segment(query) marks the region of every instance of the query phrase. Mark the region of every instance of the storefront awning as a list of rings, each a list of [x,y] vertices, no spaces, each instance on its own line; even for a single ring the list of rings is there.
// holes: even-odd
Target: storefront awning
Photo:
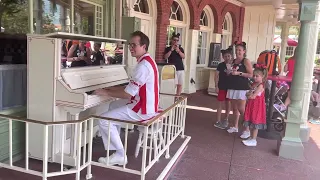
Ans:
[[[298,44],[298,42],[293,39],[292,39],[288,37],[287,44],[289,46],[295,46],[295,48]],[[281,40],[282,41],[280,36],[278,36],[274,38],[274,44],[281,44]]]

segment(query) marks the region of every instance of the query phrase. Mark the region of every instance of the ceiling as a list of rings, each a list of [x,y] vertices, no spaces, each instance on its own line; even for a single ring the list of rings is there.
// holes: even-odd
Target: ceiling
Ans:
[[[293,24],[298,24],[299,4],[298,6],[297,0],[237,0],[248,6],[258,6],[271,5],[275,8],[276,12],[276,17],[278,22],[290,22]]]

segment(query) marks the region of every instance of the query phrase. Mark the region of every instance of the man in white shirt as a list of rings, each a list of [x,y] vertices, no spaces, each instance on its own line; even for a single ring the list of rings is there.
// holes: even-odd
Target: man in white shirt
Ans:
[[[137,59],[137,64],[132,74],[129,84],[125,87],[117,87],[106,89],[100,89],[95,91],[95,94],[105,96],[110,96],[123,99],[110,104],[109,111],[100,116],[124,120],[135,121],[140,121],[147,120],[157,115],[159,104],[159,93],[158,70],[155,62],[148,53],[149,39],[145,34],[140,31],[137,31],[131,34],[131,40],[129,44],[131,55]],[[109,149],[117,151],[109,157],[109,165],[122,165],[127,163],[127,157],[124,152],[124,148],[120,138],[120,125],[114,122],[110,122],[110,140]],[[104,120],[100,120],[99,125],[99,130],[103,140],[105,149],[107,150],[108,145],[108,126],[109,122]],[[102,157],[98,159],[100,163],[107,163],[107,157]]]

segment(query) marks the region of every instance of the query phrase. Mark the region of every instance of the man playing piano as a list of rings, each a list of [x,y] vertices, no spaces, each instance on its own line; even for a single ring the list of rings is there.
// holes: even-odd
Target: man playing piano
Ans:
[[[137,64],[132,74],[129,84],[125,87],[115,87],[107,89],[100,89],[95,91],[95,94],[103,96],[110,96],[123,99],[111,103],[110,106],[109,111],[100,116],[124,120],[135,121],[140,121],[147,120],[157,115],[159,103],[159,94],[158,71],[157,66],[155,62],[148,53],[149,39],[145,34],[140,31],[137,31],[131,34],[131,40],[129,44],[131,55],[137,59]],[[115,150],[116,152],[109,157],[109,165],[122,165],[127,163],[127,157],[124,153],[124,148],[120,138],[120,125],[113,122],[110,125],[110,139],[109,150]],[[100,120],[99,125],[99,130],[102,137],[105,149],[107,150],[108,136],[108,121]],[[107,157],[102,157],[98,159],[100,163],[107,163]]]

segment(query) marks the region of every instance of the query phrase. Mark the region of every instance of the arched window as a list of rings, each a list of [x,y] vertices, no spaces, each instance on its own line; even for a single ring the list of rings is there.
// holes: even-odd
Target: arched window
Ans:
[[[183,21],[183,16],[181,8],[179,4],[177,3],[179,2],[173,1],[171,8],[171,10],[170,19],[179,21]]]
[[[171,12],[170,17],[169,19],[174,21],[173,24],[173,25],[168,26],[167,31],[167,46],[170,46],[171,38],[173,32],[182,34],[183,28],[181,27],[176,26],[177,21],[182,22],[183,22],[183,13],[181,5],[175,0],[174,0],[171,7]],[[182,40],[180,37],[180,43],[182,43],[183,38]],[[169,23],[172,24],[172,23],[173,22]]]
[[[200,29],[198,37],[197,59],[197,66],[205,66],[209,57],[208,58],[209,52],[210,40],[210,36],[213,30],[213,24],[214,18],[213,13],[210,7],[206,5],[202,12],[200,18]]]
[[[208,26],[208,20],[206,12],[203,10],[201,14],[200,21],[200,25],[203,26]]]
[[[229,47],[232,43],[233,24],[231,15],[230,13],[226,13],[222,26],[222,48],[225,49]]]
[[[149,8],[147,0],[136,0],[136,1],[133,8],[135,8],[133,9],[137,12],[148,14],[149,14]]]

